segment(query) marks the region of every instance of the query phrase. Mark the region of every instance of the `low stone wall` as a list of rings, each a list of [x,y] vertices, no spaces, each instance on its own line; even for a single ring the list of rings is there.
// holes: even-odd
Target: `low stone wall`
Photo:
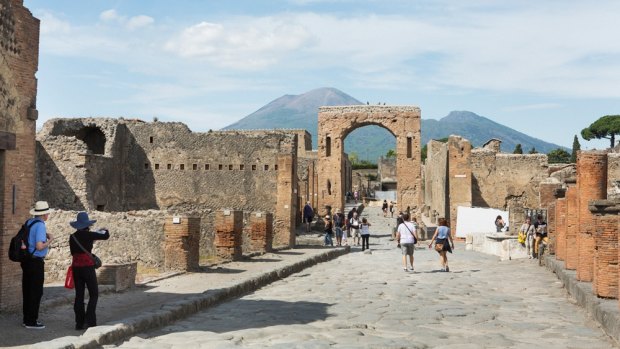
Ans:
[[[466,249],[497,256],[502,260],[517,259],[527,258],[526,250],[524,246],[519,243],[516,236],[508,236],[503,234],[483,232],[484,233],[471,233],[466,235]]]
[[[163,245],[164,241],[164,232],[163,227],[166,214],[162,211],[149,210],[120,213],[112,213],[95,211],[89,213],[90,219],[97,220],[93,228],[104,227],[110,229],[110,239],[103,241],[97,241],[94,245],[93,252],[100,257],[104,264],[118,264],[136,262],[149,267],[158,269],[163,267],[164,255]],[[66,270],[71,262],[71,255],[69,249],[69,237],[75,230],[68,224],[76,219],[77,211],[60,211],[56,210],[51,213],[46,224],[48,232],[54,235],[55,240],[46,259],[46,281],[64,280]]]

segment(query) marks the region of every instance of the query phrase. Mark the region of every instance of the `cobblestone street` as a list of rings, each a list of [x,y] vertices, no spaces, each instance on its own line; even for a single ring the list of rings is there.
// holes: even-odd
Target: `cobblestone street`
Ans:
[[[371,207],[362,214],[372,223],[371,254],[365,254],[357,247],[349,254],[332,261],[315,266],[239,299],[228,302],[154,332],[140,334],[119,345],[124,348],[196,348],[259,347],[282,348],[321,348],[325,347],[354,348],[364,347],[375,348],[426,348],[610,348],[616,345],[579,307],[573,304],[555,275],[530,260],[500,261],[494,257],[464,250],[464,244],[457,244],[455,253],[449,256],[451,273],[441,272],[437,254],[419,245],[415,252],[415,273],[402,271],[400,250],[388,239],[394,219],[384,219],[378,208]]]

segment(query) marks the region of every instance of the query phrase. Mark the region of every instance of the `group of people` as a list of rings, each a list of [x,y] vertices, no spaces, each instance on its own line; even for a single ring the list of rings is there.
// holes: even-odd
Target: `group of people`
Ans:
[[[384,217],[387,217],[388,213],[388,209],[391,217],[395,216],[394,215],[395,203],[392,201],[388,204],[387,200],[384,200],[382,205],[382,209]]]
[[[81,330],[97,325],[96,314],[96,308],[98,300],[98,285],[95,270],[95,260],[92,255],[93,243],[97,240],[106,240],[110,237],[108,229],[101,229],[96,232],[89,230],[97,220],[90,220],[86,212],[78,212],[76,220],[69,223],[75,231],[69,236],[69,244],[72,257],[72,269],[75,291],[74,309],[76,330]],[[47,231],[46,223],[51,212],[49,205],[44,201],[38,201],[30,212],[32,218],[28,219],[25,224],[28,228],[27,242],[28,256],[20,263],[22,271],[23,327],[30,329],[44,329],[45,325],[39,320],[39,309],[43,292],[45,259],[48,254],[50,246],[55,239],[53,235]],[[85,310],[84,301],[85,289],[88,289],[89,297],[88,305]]]
[[[332,238],[335,232],[337,246],[347,245],[348,237],[352,237],[353,241],[352,245],[359,246],[361,241],[362,251],[364,251],[369,248],[370,227],[371,225],[365,217],[360,219],[356,207],[349,211],[346,218],[339,208],[336,209],[332,218],[329,214],[324,217],[324,246],[334,246]]]
[[[519,228],[519,233],[525,235],[525,239],[524,243],[526,248],[526,252],[529,259],[537,258],[541,242],[548,243],[547,230],[547,224],[544,220],[543,216],[539,214],[536,218],[536,222],[532,224],[530,216],[526,217],[524,224]]]
[[[411,217],[409,213],[401,213],[397,219],[397,227],[395,239],[397,242],[397,247],[400,247],[402,254],[402,263],[404,271],[414,271],[414,248],[419,239],[417,234],[418,228],[416,217]],[[428,248],[431,249],[435,244],[435,250],[439,253],[440,261],[442,267],[441,271],[445,272],[449,272],[447,253],[451,253],[454,248],[454,243],[446,219],[440,217],[439,225],[431,239]],[[407,262],[408,258],[409,264]]]

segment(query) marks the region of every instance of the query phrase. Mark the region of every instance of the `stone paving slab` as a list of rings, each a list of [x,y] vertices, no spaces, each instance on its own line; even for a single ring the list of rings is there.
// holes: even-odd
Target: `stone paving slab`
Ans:
[[[402,271],[400,250],[386,236],[382,216],[370,209],[364,213],[373,225],[370,230],[379,237],[371,237],[371,254],[362,253],[358,246],[350,253],[327,263],[321,263],[240,298],[226,302],[154,331],[145,331],[117,345],[122,348],[400,348],[615,348],[616,344],[583,309],[570,300],[561,282],[551,273],[533,260],[500,261],[497,257],[464,250],[464,243],[458,243],[453,254],[449,254],[451,272],[441,272],[437,253],[422,246],[415,251],[415,273]]]
[[[97,312],[99,326],[83,331],[75,331],[73,305],[67,303],[66,298],[75,294],[73,290],[58,290],[63,286],[54,286],[50,293],[64,293],[60,299],[56,300],[47,296],[46,303],[60,305],[44,307],[40,314],[40,319],[47,327],[43,330],[31,330],[21,327],[21,314],[0,314],[0,347],[21,346],[35,348],[94,348],[109,343],[115,342],[139,332],[163,326],[225,300],[245,294],[318,263],[324,262],[347,253],[350,248],[317,248],[308,247],[277,251],[246,260],[227,263],[206,268],[201,273],[189,273],[151,283],[144,287],[121,293],[113,293],[100,295]]]

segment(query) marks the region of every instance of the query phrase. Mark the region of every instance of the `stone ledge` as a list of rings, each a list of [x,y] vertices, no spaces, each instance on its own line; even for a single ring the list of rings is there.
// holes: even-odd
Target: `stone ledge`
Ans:
[[[40,342],[29,347],[34,348],[60,348],[65,349],[76,348],[99,348],[105,345],[116,343],[136,334],[168,325],[173,322],[194,314],[207,308],[254,291],[262,287],[322,262],[328,261],[350,252],[350,246],[342,248],[331,249],[326,252],[262,274],[229,287],[206,291],[202,294],[189,296],[176,302],[162,305],[159,311],[145,313],[119,321],[113,325],[106,325],[90,328],[81,336],[70,336],[58,338],[47,342]]]
[[[584,308],[590,316],[596,320],[605,332],[617,342],[620,341],[620,312],[617,299],[605,299],[597,297],[593,292],[591,283],[577,281],[576,276],[576,271],[564,269],[564,262],[556,260],[554,256],[546,256],[545,260],[547,268],[556,274],[569,294],[576,300],[577,304]]]

